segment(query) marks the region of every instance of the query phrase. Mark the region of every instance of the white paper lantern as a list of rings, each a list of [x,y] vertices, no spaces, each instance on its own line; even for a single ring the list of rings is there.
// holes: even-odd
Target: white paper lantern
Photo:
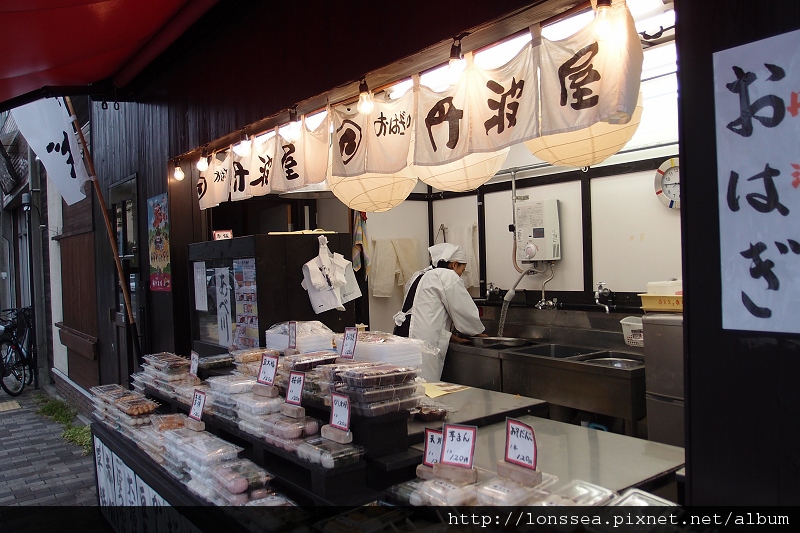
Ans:
[[[598,164],[619,151],[633,137],[640,123],[643,107],[641,93],[638,102],[630,121],[626,124],[609,124],[605,122],[598,122],[587,128],[575,131],[544,136],[523,142],[534,156],[553,165],[577,167],[584,167]]]
[[[404,201],[416,186],[417,180],[410,166],[394,174],[365,174],[353,177],[343,177],[329,176],[328,179],[331,190],[335,196],[353,210],[368,212],[383,212],[391,209]]]
[[[474,190],[488,181],[499,171],[507,156],[510,148],[506,148],[497,152],[485,153],[472,153],[459,160],[447,164],[432,166],[416,166],[412,167],[419,179],[431,186],[443,191],[462,192]]]

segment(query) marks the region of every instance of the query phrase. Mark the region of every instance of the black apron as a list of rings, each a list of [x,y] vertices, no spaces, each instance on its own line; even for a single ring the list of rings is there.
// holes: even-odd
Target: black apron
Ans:
[[[406,296],[402,309],[402,313],[407,313],[412,307],[418,285],[425,273],[423,273],[413,282]],[[402,325],[398,326],[396,324],[393,330],[393,334],[402,337],[409,337],[411,315],[409,313],[405,318]]]

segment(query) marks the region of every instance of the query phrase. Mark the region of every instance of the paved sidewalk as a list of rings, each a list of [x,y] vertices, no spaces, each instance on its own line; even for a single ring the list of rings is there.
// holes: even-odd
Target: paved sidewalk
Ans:
[[[83,456],[81,447],[66,442],[61,438],[62,426],[36,413],[37,406],[33,396],[41,391],[34,391],[32,386],[25,389],[19,397],[12,398],[0,389],[0,506],[36,506],[45,505],[92,506],[97,505],[94,472],[94,461],[92,456]],[[18,402],[18,406],[8,402]]]

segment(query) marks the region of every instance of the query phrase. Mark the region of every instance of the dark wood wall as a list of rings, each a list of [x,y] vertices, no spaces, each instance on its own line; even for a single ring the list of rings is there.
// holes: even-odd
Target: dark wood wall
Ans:
[[[712,58],[715,52],[800,28],[800,3],[792,1],[676,0],[678,59],[683,255],[684,260],[686,377],[688,503],[692,505],[800,505],[800,418],[796,414],[800,401],[800,350],[797,336],[722,330],[721,306],[720,243]]]

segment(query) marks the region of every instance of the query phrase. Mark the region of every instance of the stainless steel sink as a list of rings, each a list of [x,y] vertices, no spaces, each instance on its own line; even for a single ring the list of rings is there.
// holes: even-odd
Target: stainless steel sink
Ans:
[[[520,348],[514,348],[510,350],[517,354],[521,354],[560,359],[574,358],[580,356],[599,352],[594,348],[590,348],[573,346],[556,344],[536,344],[538,345]]]
[[[644,363],[636,360],[628,359],[615,358],[601,357],[603,358],[589,359],[583,361],[589,364],[598,365],[611,367],[621,369],[630,369],[643,367]]]

